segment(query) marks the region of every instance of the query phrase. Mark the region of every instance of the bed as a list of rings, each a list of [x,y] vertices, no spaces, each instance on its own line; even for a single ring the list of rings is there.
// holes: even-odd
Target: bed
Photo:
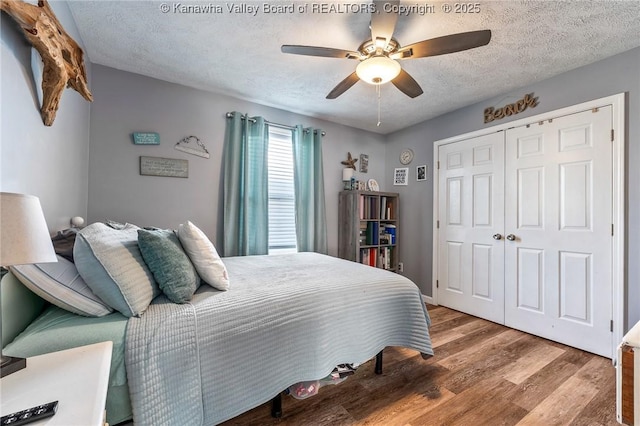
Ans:
[[[141,315],[128,317],[116,312],[96,318],[84,317],[46,303],[23,287],[11,273],[4,277],[2,285],[3,344],[5,354],[26,357],[107,340],[114,341],[109,392],[107,398],[107,419],[111,425],[133,418],[138,425],[172,424],[207,425],[220,423],[272,399],[294,383],[326,377],[337,364],[366,362],[388,346],[401,346],[416,350],[426,357],[433,355],[428,329],[429,317],[417,286],[405,277],[390,272],[316,253],[298,253],[288,255],[223,258],[232,284],[226,292],[204,284],[200,285],[188,303],[175,304],[164,294],[157,295]],[[7,312],[6,305],[26,307],[16,312]]]

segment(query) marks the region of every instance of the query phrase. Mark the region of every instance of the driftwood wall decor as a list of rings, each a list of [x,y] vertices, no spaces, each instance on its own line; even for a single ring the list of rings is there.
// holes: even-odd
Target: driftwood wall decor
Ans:
[[[93,97],[88,87],[82,49],[65,31],[46,0],[40,0],[37,5],[26,3],[21,0],[0,0],[0,9],[13,18],[21,27],[26,37],[41,56],[44,65],[42,80],[43,100],[41,108],[41,115],[45,126],[52,126],[58,109],[63,90],[67,87],[71,87],[83,96],[87,101],[92,101]]]

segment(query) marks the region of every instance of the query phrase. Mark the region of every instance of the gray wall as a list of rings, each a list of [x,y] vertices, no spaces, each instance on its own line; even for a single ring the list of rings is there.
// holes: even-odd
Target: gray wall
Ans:
[[[361,153],[369,154],[369,172],[362,178],[376,178],[384,191],[383,179],[386,174],[384,137],[379,135],[208,92],[194,89],[93,64],[93,91],[95,100],[92,105],[89,165],[89,221],[107,220],[126,221],[143,226],[174,228],[189,219],[203,230],[219,247],[222,242],[222,202],[221,167],[226,112],[235,110],[252,115],[260,115],[271,122],[289,125],[299,124],[321,128],[326,132],[323,143],[325,186],[328,230],[328,246],[330,254],[337,255],[337,207],[338,193],[342,186],[342,160],[346,160],[348,150],[355,158]],[[139,159],[141,155],[148,156],[187,159],[189,163],[189,179],[143,176],[139,175]],[[211,155],[210,160],[174,150],[175,143],[188,135],[195,135],[204,143]],[[162,143],[158,146],[141,146],[132,144],[131,133],[137,131],[158,132]]]
[[[626,201],[628,212],[627,230],[628,296],[628,325],[640,320],[640,175],[640,47],[601,61],[456,111],[397,132],[388,136],[387,151],[387,187],[400,192],[402,203],[401,221],[403,225],[400,234],[402,259],[405,267],[405,274],[417,283],[425,295],[431,295],[432,260],[433,180],[433,143],[439,140],[492,126],[483,122],[483,111],[486,106],[510,104],[527,93],[535,92],[539,99],[539,105],[509,119],[504,119],[494,123],[499,124],[623,92],[627,92],[627,165],[627,193]],[[411,166],[408,187],[392,186],[392,172],[395,167],[400,167],[398,156],[403,147],[412,148],[416,154]],[[415,182],[415,165],[429,164],[428,182]]]
[[[3,12],[0,16],[0,55],[1,59],[0,106],[0,187],[1,191],[33,194],[40,198],[49,229],[53,231],[68,227],[71,216],[87,216],[88,149],[90,104],[72,89],[66,89],[63,93],[56,119],[51,127],[44,126],[39,113],[40,107],[36,87],[31,69],[31,47],[15,22]],[[51,6],[67,32],[82,46],[79,34],[66,3],[52,1]]]

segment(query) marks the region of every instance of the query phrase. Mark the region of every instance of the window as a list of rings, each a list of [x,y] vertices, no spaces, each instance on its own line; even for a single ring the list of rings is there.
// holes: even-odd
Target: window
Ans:
[[[291,131],[270,126],[269,131],[268,166],[269,208],[269,254],[293,253],[297,251],[295,223],[295,204],[292,136]]]

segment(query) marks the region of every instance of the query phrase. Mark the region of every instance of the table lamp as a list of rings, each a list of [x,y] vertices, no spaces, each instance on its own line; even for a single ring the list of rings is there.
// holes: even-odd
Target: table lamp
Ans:
[[[354,169],[347,167],[349,168],[344,168],[342,172],[342,180],[344,185],[344,189],[346,190],[350,190],[354,189],[352,180],[354,179]]]
[[[27,264],[57,262],[57,259],[39,199],[35,196],[20,194],[0,192],[0,266],[7,268],[10,266]],[[1,356],[0,375],[2,377],[26,367],[26,360],[22,358],[8,357]]]

